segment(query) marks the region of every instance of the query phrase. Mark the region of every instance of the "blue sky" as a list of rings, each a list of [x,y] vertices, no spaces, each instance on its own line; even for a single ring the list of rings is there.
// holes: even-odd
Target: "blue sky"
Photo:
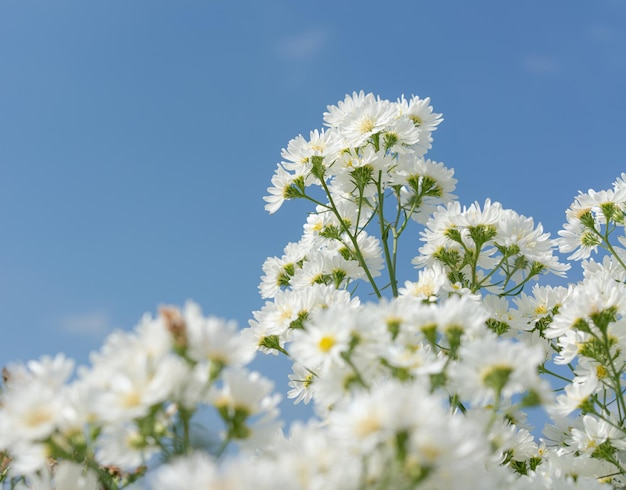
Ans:
[[[83,363],[112,328],[132,328],[145,311],[155,311],[158,305],[198,301],[205,312],[237,320],[242,327],[263,303],[257,289],[264,259],[281,253],[284,245],[299,238],[307,207],[291,202],[271,217],[263,211],[263,199],[281,151],[294,136],[322,126],[322,111],[353,91],[364,90],[391,99],[412,94],[431,98],[435,110],[444,114],[429,157],[456,169],[457,194],[464,205],[489,197],[540,222],[555,236],[564,220],[564,212],[579,190],[608,188],[626,167],[623,146],[626,123],[626,2],[621,0],[429,1],[416,0],[375,2],[268,0],[263,1],[159,0],[4,0],[0,1],[0,307],[2,322],[0,364],[63,351]],[[419,246],[417,237],[404,243],[410,258]],[[407,261],[406,277],[415,274]]]

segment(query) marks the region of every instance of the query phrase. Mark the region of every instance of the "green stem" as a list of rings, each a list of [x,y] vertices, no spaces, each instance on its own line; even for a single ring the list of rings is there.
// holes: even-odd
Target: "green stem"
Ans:
[[[384,194],[381,187],[382,171],[379,172],[378,180],[376,182],[378,198],[378,203],[377,210],[379,218],[379,223],[381,235],[381,239],[383,246],[388,273],[393,296],[397,298],[398,294],[397,281],[392,256],[390,252],[388,240],[389,229],[392,225],[385,222],[383,205],[384,201]]]
[[[383,297],[375,282],[367,265],[358,245],[356,238],[350,231],[339,213],[326,183],[323,179],[319,179],[323,188],[327,195],[330,204],[330,208],[337,218],[343,230],[349,237],[354,247],[358,262],[364,270],[369,281],[374,290],[375,293],[379,299]]]
[[[542,373],[548,374],[556,378],[571,384],[571,380],[552,371],[548,369],[544,366],[540,366],[539,369],[539,373],[544,374]]]
[[[622,267],[626,270],[626,264],[624,263],[616,252],[612,245],[609,241],[609,233],[610,235],[609,226],[607,222],[604,234],[595,228],[595,226],[591,227],[587,227],[590,229],[603,240],[604,246],[615,258]]]

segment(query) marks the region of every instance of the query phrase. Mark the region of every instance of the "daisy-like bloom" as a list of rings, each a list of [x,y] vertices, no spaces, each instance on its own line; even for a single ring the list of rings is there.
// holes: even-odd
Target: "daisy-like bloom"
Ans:
[[[345,287],[350,280],[357,279],[364,277],[364,273],[359,264],[356,260],[347,260],[340,254],[327,249],[316,251],[310,253],[300,269],[297,270],[291,281],[291,285],[294,290],[308,287],[317,284],[327,284],[334,285],[336,288]]]
[[[358,490],[363,482],[363,465],[357,456],[349,451],[335,439],[326,426],[312,419],[307,423],[296,422],[291,426],[288,436],[284,438],[277,438],[273,443],[274,452],[263,454],[257,463],[257,468],[271,468],[271,475],[269,489],[286,488],[297,490]],[[248,488],[258,488],[255,482],[250,482],[249,487],[236,487],[242,490]]]
[[[342,136],[349,147],[358,147],[363,145],[373,135],[381,132],[385,130],[394,122],[397,117],[397,108],[387,100],[375,100],[372,98],[367,98],[364,102],[346,115],[343,119],[339,128]]]
[[[179,457],[168,463],[159,467],[150,478],[150,487],[154,490],[183,490],[207,488],[218,488],[220,484],[219,472],[214,459],[207,453],[200,451],[196,451],[188,455]]]
[[[338,439],[348,445],[353,445],[355,450],[366,453],[383,442],[391,443],[399,432],[409,433],[422,429],[429,423],[436,424],[443,415],[439,399],[429,393],[423,385],[417,382],[402,384],[393,380],[375,386],[368,392],[357,393],[352,399],[345,399],[329,416],[329,426]]]
[[[499,418],[493,419],[493,414],[490,410],[474,409],[469,412],[468,416],[487,429],[487,437],[494,452],[493,456],[496,462],[524,461],[536,455],[538,451],[538,447],[532,435],[527,429],[519,427],[504,418]]]
[[[292,366],[293,373],[289,375],[289,385],[291,389],[287,392],[287,397],[294,400],[294,405],[304,401],[304,404],[308,404],[311,400],[313,396],[313,391],[312,386],[315,379],[315,375],[303,366],[295,362]]]
[[[507,298],[491,294],[486,294],[482,300],[488,312],[491,323],[491,327],[499,336],[512,337],[511,324],[513,320],[513,316],[510,309],[510,305]]]
[[[548,449],[542,457],[542,462],[535,470],[529,474],[529,485],[521,488],[545,490],[610,490],[614,488],[607,479],[601,480],[601,476],[613,474],[616,469],[609,463],[583,454],[576,456],[564,452],[560,449]]]
[[[132,471],[140,466],[149,462],[150,458],[160,452],[161,449],[152,438],[147,438],[143,436],[135,424],[129,423],[108,425],[103,428],[102,433],[98,438],[96,444],[96,459],[99,464],[105,466],[113,466],[118,467],[126,471]]]
[[[483,465],[477,462],[486,460],[487,446],[477,427],[463,417],[448,414],[443,410],[439,399],[419,382],[401,383],[394,381],[388,381],[372,387],[370,392],[357,393],[352,399],[344,399],[328,417],[330,430],[337,438],[340,445],[345,446],[360,455],[367,455],[368,461],[376,463],[369,477],[373,485],[394,482],[393,488],[403,488],[416,475],[424,475],[424,479],[419,483],[427,488],[491,488],[488,483],[486,487],[479,485],[489,478],[483,472]],[[401,461],[399,466],[393,462]]]
[[[357,244],[366,265],[369,270],[372,277],[376,277],[380,275],[384,265],[383,252],[378,238],[363,231],[357,236]],[[350,243],[346,243],[346,248],[350,250],[352,256],[356,256],[353,245]],[[365,277],[365,272],[363,271],[359,277]],[[340,248],[338,251],[343,255],[344,251]]]
[[[600,445],[609,440],[612,447],[621,450],[626,449],[626,440],[623,431],[618,428],[619,423],[614,420],[610,423],[591,414],[587,414],[582,417],[583,429],[573,428],[571,432],[572,434],[572,445],[582,452],[591,455],[598,449]]]
[[[425,224],[432,213],[436,210],[436,206],[457,199],[453,192],[456,186],[457,180],[453,178],[454,171],[446,168],[443,164],[429,160],[425,160],[413,154],[399,156],[390,178],[392,185],[402,185],[401,198],[402,205],[408,210],[412,210],[412,218],[419,223]]]
[[[597,379],[586,378],[583,382],[577,382],[576,377],[573,383],[566,385],[564,389],[565,393],[557,396],[554,403],[546,406],[546,410],[552,417],[557,419],[566,417],[576,410],[582,408],[588,401],[590,396],[597,392],[600,385]]]
[[[616,180],[613,184],[613,189],[614,189],[616,193],[626,193],[626,173],[623,172]]]
[[[476,300],[466,296],[452,296],[444,302],[431,306],[436,315],[435,320],[438,331],[444,334],[447,344],[460,342],[461,336],[472,338],[483,337],[488,331],[485,323],[489,316],[484,306]]]
[[[497,235],[497,227],[502,215],[502,206],[498,203],[493,203],[487,198],[482,209],[478,203],[472,204],[469,208],[463,207],[456,201],[448,203],[444,206],[438,206],[436,211],[426,224],[426,229],[420,233],[425,244],[419,249],[420,255],[414,258],[412,262],[415,266],[429,265],[438,261],[445,264],[453,260],[455,266],[462,263],[462,259],[466,253],[473,253],[476,244],[472,234],[481,238],[481,249],[478,259],[478,267],[489,270],[498,265],[498,258],[493,256],[496,251],[492,239]],[[462,270],[469,273],[469,264]]]
[[[327,368],[331,365],[342,365],[346,363],[340,355],[348,350],[350,340],[355,329],[355,315],[352,309],[337,305],[324,310],[317,310],[313,312],[311,320],[306,325],[306,330],[297,330],[294,334],[294,339],[289,352],[296,361],[314,372]]]
[[[174,410],[180,408],[188,409],[192,412],[201,404],[206,403],[207,396],[211,385],[215,382],[215,367],[208,362],[199,362],[193,366],[186,365],[187,374],[184,377],[182,382],[176,386],[171,397],[171,401],[175,404],[168,404],[166,410]]]
[[[575,215],[579,217],[586,212],[592,212],[599,223],[606,224],[608,220],[624,227],[624,215],[626,200],[626,189],[615,181],[613,189],[598,191],[590,190],[586,193],[579,193],[569,210]]]
[[[5,387],[0,396],[0,450],[7,450],[16,455],[20,452],[15,449],[20,446],[24,455],[33,454],[32,458],[20,458],[23,466],[35,466],[34,471],[44,466],[47,458],[47,447],[38,444],[51,436],[57,429],[62,419],[63,413],[71,408],[70,400],[67,395],[68,389],[65,385],[73,370],[74,362],[60,353],[54,358],[44,357],[38,361],[32,361],[26,366],[22,364],[9,365],[3,373],[6,378]]]
[[[413,96],[408,101],[402,96],[397,102],[397,109],[400,114],[408,116],[416,127],[420,129],[420,138],[415,147],[424,149],[423,151],[430,149],[432,140],[431,133],[436,130],[438,125],[443,121],[442,114],[434,113],[430,103],[430,98],[421,99],[417,96]]]
[[[399,298],[415,298],[427,302],[436,302],[441,293],[449,290],[451,286],[448,278],[441,264],[435,263],[427,268],[419,270],[418,275],[418,280],[415,282],[405,280],[404,287],[399,289]]]
[[[174,337],[170,328],[174,318],[166,314],[154,319],[149,315],[144,316],[134,332],[115,332],[109,336],[101,350],[91,355],[92,365],[79,371],[80,381],[89,387],[89,395],[86,401],[87,410],[95,420],[109,424],[121,423],[145,416],[153,406],[166,402],[189,373],[183,359],[172,352],[174,345]]]
[[[299,175],[305,175],[309,173],[312,167],[312,156],[324,157],[324,162],[332,162],[336,157],[343,147],[343,143],[333,129],[319,131],[315,130],[310,132],[310,137],[308,141],[301,135],[298,136],[290,141],[287,148],[282,150],[281,155],[286,161],[281,162],[282,166],[287,170],[296,172]]]
[[[386,348],[384,353],[381,357],[387,365],[395,369],[399,369],[414,376],[430,375],[442,372],[447,362],[448,358],[441,352],[435,353],[430,345],[420,342],[416,342],[416,337],[412,343],[408,334],[401,335],[399,340]]]
[[[294,275],[290,282],[290,286],[295,290],[299,290],[317,284],[329,284],[330,282],[327,274],[331,268],[328,263],[332,260],[333,256],[320,250],[315,250],[310,252],[300,268],[296,270]]]
[[[354,91],[352,95],[347,94],[342,102],[340,100],[336,106],[332,105],[327,106],[328,112],[323,113],[323,119],[326,125],[332,128],[342,126],[346,117],[353,112],[359,107],[367,103],[370,104],[375,103],[377,99],[372,93],[365,94],[364,90],[358,93]]]
[[[362,188],[362,197],[371,199],[377,197],[377,181],[384,189],[389,181],[389,169],[395,165],[395,159],[383,150],[378,151],[370,146],[361,149],[346,151],[339,157],[333,166],[334,178],[329,189],[333,195],[342,198],[349,196],[353,199],[361,196],[358,189]]]
[[[510,401],[512,396],[530,391],[539,393],[544,390],[536,369],[544,360],[543,350],[533,349],[523,344],[503,339],[498,339],[494,336],[489,335],[482,338],[463,343],[459,352],[460,359],[451,366],[450,371],[451,379],[463,398],[469,400],[474,404],[480,406],[485,404],[492,403],[500,397]]]
[[[383,134],[382,138],[386,150],[390,152],[400,154],[407,153],[416,154],[415,146],[420,140],[423,134],[421,128],[417,127],[411,119],[405,115],[400,115],[396,120],[391,123]]]
[[[152,407],[168,400],[183,381],[188,372],[184,362],[181,358],[172,354],[155,359],[138,349],[133,351],[124,353],[125,363],[107,368],[104,363],[86,379],[92,384],[94,390],[90,402],[90,408],[100,421],[110,424],[118,424],[146,416]],[[107,371],[107,378],[102,378],[103,373]]]
[[[311,387],[313,393],[314,411],[319,418],[324,420],[336,407],[342,400],[351,398],[355,394],[365,390],[363,384],[359,381],[359,377],[370,382],[381,378],[380,367],[377,363],[373,363],[371,359],[366,360],[354,355],[351,359],[352,365],[345,364],[333,364],[317,370],[314,383]]]
[[[559,337],[557,342],[559,347],[558,355],[555,356],[554,360],[555,364],[566,365],[573,361],[578,355],[585,344],[592,336],[588,333],[577,330],[569,330]]]
[[[546,360],[551,359],[554,351],[551,342],[544,337],[544,331],[552,320],[553,316],[559,309],[573,288],[542,286],[534,284],[531,296],[523,292],[512,299],[517,309],[510,310],[512,318],[511,324],[517,332],[518,339],[529,345],[537,345],[543,348]]]
[[[464,207],[463,212],[457,215],[456,216],[456,225],[464,227],[476,227],[480,226],[485,227],[496,227],[500,221],[504,216],[504,211],[501,204],[497,202],[492,203],[490,199],[486,199],[482,209],[478,202],[475,202],[468,207]]]
[[[597,192],[591,189],[586,193],[580,192],[566,213],[567,222],[563,226],[563,230],[559,231],[560,238],[556,240],[562,253],[574,252],[568,258],[572,260],[579,260],[589,257],[592,252],[597,252],[597,248],[602,242],[602,228],[607,225],[607,220],[620,226],[624,226],[624,215],[626,208],[626,189],[617,180],[614,184],[614,189]]]
[[[560,252],[563,253],[575,252],[567,256],[568,260],[581,260],[589,257],[592,252],[597,253],[597,248],[601,243],[601,238],[594,232],[584,225],[579,221],[569,221],[563,225],[563,229],[558,232],[559,238],[556,239]]]
[[[340,239],[326,240],[315,243],[319,248],[309,250],[305,259],[299,262],[299,268],[294,269],[293,277],[289,277],[289,286],[300,289],[316,284],[334,284],[336,288],[342,285],[342,280],[361,279],[367,278],[366,272],[361,265],[352,242],[346,235],[342,234]],[[379,276],[384,265],[381,246],[379,239],[361,230],[356,239],[359,250],[363,260],[370,273],[374,277]],[[267,283],[270,279],[268,274]]]
[[[543,227],[539,223],[536,228],[532,219],[522,216],[511,210],[504,210],[498,226],[498,233],[494,240],[499,245],[509,250],[513,249],[517,251],[514,257],[523,256],[529,262],[529,266],[537,264],[541,265],[543,270],[564,277],[566,271],[570,269],[570,264],[561,264],[553,254],[555,243],[550,239],[550,233],[543,233]]]
[[[190,358],[196,361],[210,361],[220,366],[243,366],[252,361],[255,352],[254,347],[242,339],[236,323],[232,321],[226,321],[213,317],[204,318],[200,308],[196,303],[187,302],[183,310],[185,322],[187,326],[188,344],[187,352]]]
[[[336,209],[341,217],[341,222],[332,210],[325,206],[317,205],[314,213],[310,213],[307,218],[307,222],[303,227],[304,231],[300,243],[304,249],[309,249],[327,247],[335,240],[338,240],[337,235],[342,235],[347,228],[351,234],[356,235],[368,222],[372,214],[373,210],[369,208],[362,208],[354,201],[350,199],[339,198],[334,201]]]
[[[553,310],[560,308],[562,304],[571,292],[571,288],[547,286],[542,286],[535,284],[532,289],[531,296],[522,291],[520,295],[512,298],[517,310],[512,310],[512,314],[519,323],[524,325],[525,329],[534,328],[536,322],[552,314]]]
[[[297,298],[301,290],[288,290],[278,292],[272,301],[266,302],[262,309],[253,312],[254,319],[249,321],[250,327],[257,332],[262,333],[262,337],[272,335],[281,337],[286,341],[290,340],[290,336],[289,329],[292,323],[297,320],[300,312]]]
[[[601,276],[592,276],[575,286],[571,294],[564,303],[558,313],[545,331],[546,338],[555,338],[561,336],[571,329],[576,328],[577,321],[585,321],[589,327],[597,330],[591,316],[603,312],[613,311],[617,318],[622,317],[626,309],[626,286],[622,283],[603,280]]]
[[[223,437],[234,440],[244,448],[259,448],[266,444],[269,440],[279,429],[282,424],[277,418],[278,414],[277,406],[281,398],[279,394],[272,394],[274,384],[268,379],[263,377],[257,372],[250,372],[242,368],[231,367],[224,370],[222,375],[223,385],[219,388],[213,387],[209,395],[210,403],[216,407],[228,427]]]
[[[597,276],[599,281],[615,281],[623,283],[626,283],[626,271],[616,259],[611,256],[607,255],[602,258],[602,262],[598,262],[592,258],[581,262],[583,274],[585,280],[590,280],[592,277]]]
[[[359,304],[358,298],[351,298],[350,293],[344,290],[337,290],[333,285],[315,284],[304,289],[290,290],[279,292],[272,302],[267,302],[260,311],[253,312],[254,319],[249,321],[250,331],[247,338],[257,338],[254,344],[264,352],[276,354],[276,350],[264,348],[267,336],[277,336],[280,343],[280,347],[284,348],[286,343],[292,340],[293,332],[303,326],[303,322],[308,319],[314,310],[327,307],[333,304],[339,304],[355,306]]]
[[[299,183],[304,187],[310,185],[311,179],[304,173],[304,169],[299,169],[292,173],[288,172],[282,165],[278,164],[275,172],[271,180],[272,186],[267,188],[268,196],[262,197],[266,203],[265,210],[270,214],[274,214],[283,204],[287,200],[297,197],[298,195],[293,188]]]
[[[387,300],[382,299],[379,303],[364,303],[355,313],[357,317],[353,334],[358,341],[357,351],[360,356],[368,358],[375,364],[379,358],[384,358],[388,348],[393,345],[393,341],[405,330],[405,326],[411,316],[414,304],[409,301]]]
[[[299,242],[294,244],[293,242],[286,245],[283,257],[269,257],[262,266],[264,274],[261,278],[261,282],[259,286],[260,293],[263,298],[271,298],[275,296],[278,291],[289,286],[291,279],[295,272],[300,266],[309,251],[309,249]]]

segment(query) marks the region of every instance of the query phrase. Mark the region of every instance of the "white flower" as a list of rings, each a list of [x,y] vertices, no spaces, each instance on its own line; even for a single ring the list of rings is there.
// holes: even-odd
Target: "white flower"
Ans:
[[[565,393],[557,396],[555,403],[546,406],[546,411],[554,418],[563,418],[580,408],[588,401],[589,397],[597,391],[599,384],[597,379],[588,378],[582,382],[574,382],[567,384],[564,388]]]
[[[96,448],[96,459],[101,465],[108,466],[116,466],[126,470],[131,471],[148,462],[152,456],[156,455],[161,450],[154,441],[148,440],[142,436],[138,428],[133,424],[125,424],[120,423],[113,425],[108,425],[104,427],[102,433],[98,438]]]
[[[311,157],[316,156],[323,157],[325,161],[333,161],[342,148],[343,143],[333,129],[319,131],[315,130],[310,132],[310,136],[308,142],[301,134],[290,141],[287,148],[282,150],[281,155],[287,161],[282,162],[282,166],[287,170],[299,172],[299,175],[303,175],[302,167],[310,171],[311,165]]]
[[[415,154],[399,155],[390,178],[392,185],[403,185],[401,197],[403,206],[408,210],[413,210],[412,218],[419,223],[425,224],[438,205],[455,200],[456,196],[452,193],[456,186],[457,180],[453,178],[454,170],[448,169],[441,163],[419,158]]]
[[[154,490],[179,490],[219,488],[221,484],[220,477],[217,467],[213,458],[204,452],[196,451],[189,455],[177,458],[167,464],[160,466],[150,479],[151,484],[150,487]]]
[[[296,361],[314,372],[336,364],[342,365],[345,361],[341,357],[341,353],[347,351],[352,333],[355,329],[355,315],[353,311],[344,307],[337,306],[324,310],[316,310],[311,319],[306,325],[306,330],[299,330],[294,333],[294,339],[290,349],[290,353]]]
[[[294,363],[292,367],[293,373],[289,375],[289,385],[292,389],[287,392],[287,397],[294,400],[294,404],[297,404],[302,401],[306,404],[310,402],[313,396],[312,384],[314,383],[315,375],[300,364]]]
[[[585,342],[591,338],[591,334],[577,330],[569,330],[558,338],[558,345],[560,349],[554,359],[555,364],[566,365],[573,361],[578,355],[581,349],[585,344]]]
[[[597,450],[600,445],[609,439],[612,446],[621,450],[626,449],[626,442],[623,431],[615,426],[619,424],[614,420],[610,423],[591,414],[587,414],[582,417],[582,421],[584,429],[582,430],[575,428],[572,429],[572,442],[579,451],[591,455]]]
[[[324,123],[331,127],[338,127],[343,125],[345,118],[363,104],[368,103],[375,103],[377,98],[371,93],[365,94],[363,90],[358,93],[354,91],[352,95],[346,94],[344,100],[338,102],[337,106],[327,106],[328,111],[323,114]]]
[[[577,321],[585,321],[590,327],[598,330],[589,316],[612,309],[621,316],[626,310],[626,286],[622,283],[604,280],[602,276],[593,275],[586,279],[575,287],[544,333],[547,338],[557,338],[576,326]]]
[[[310,249],[303,247],[302,243],[289,243],[284,250],[284,254],[281,258],[275,257],[269,257],[262,266],[264,274],[261,279],[261,283],[259,289],[263,298],[273,298],[281,289],[290,285],[290,281],[296,270],[300,267],[300,263],[306,256]]]
[[[498,245],[509,248],[513,247],[518,250],[517,254],[525,257],[530,264],[537,263],[542,265],[547,271],[563,277],[570,266],[569,264],[561,264],[553,254],[556,242],[550,239],[550,233],[543,233],[543,227],[539,223],[535,228],[533,219],[522,216],[511,210],[504,210],[498,225],[498,233],[494,240]]]
[[[435,320],[438,330],[447,336],[459,334],[464,334],[469,338],[482,337],[486,334],[487,330],[485,323],[489,315],[484,306],[479,302],[472,298],[465,296],[453,296],[445,301],[436,305],[433,305],[433,309],[436,313]]]
[[[480,405],[494,402],[498,396],[502,396],[506,400],[510,400],[513,395],[521,394],[529,390],[538,392],[543,391],[540,379],[537,374],[537,368],[544,360],[544,355],[542,350],[538,348],[531,348],[523,344],[489,335],[463,344],[460,349],[458,362],[452,365],[450,369],[450,375],[452,380],[464,399],[470,399],[473,404]]]
[[[289,192],[298,175],[290,173],[279,164],[278,164],[275,172],[271,180],[272,186],[267,188],[268,196],[263,197],[264,201],[266,201],[265,210],[270,214],[274,214],[283,205],[284,201],[290,199],[290,195]]]
[[[255,348],[243,339],[234,321],[227,321],[214,317],[204,317],[198,305],[192,302],[187,302],[184,309],[184,316],[187,327],[188,343],[188,353],[191,359],[198,361],[208,360],[223,366],[244,366],[253,360]]]
[[[345,116],[339,128],[343,137],[348,145],[345,146],[356,147],[363,145],[372,135],[384,131],[389,125],[393,123],[397,116],[397,111],[395,106],[388,101],[384,100],[375,100],[371,98],[365,100],[362,104],[355,108]]]
[[[223,435],[234,439],[243,447],[259,448],[266,444],[271,437],[277,432],[282,424],[276,418],[278,414],[277,406],[281,398],[279,394],[271,394],[274,386],[273,382],[263,377],[257,372],[250,372],[242,368],[231,367],[224,370],[222,374],[223,385],[219,388],[213,387],[209,395],[209,400],[220,412],[223,417],[233,424],[230,428],[235,430]]]
[[[567,256],[568,260],[578,260],[588,258],[592,252],[597,252],[597,248],[600,244],[601,240],[598,235],[585,226],[579,221],[569,221],[563,225],[563,229],[558,232],[559,237],[555,241],[558,246],[561,253],[575,252]]]
[[[188,372],[183,360],[177,356],[170,355],[155,359],[138,349],[125,357],[125,364],[113,367],[108,371],[108,376],[104,379],[94,375],[91,380],[96,390],[91,401],[91,408],[99,419],[107,423],[118,423],[146,416],[151,407],[168,400],[182,383]]]
[[[8,449],[17,444],[23,443],[29,445],[46,439],[56,430],[69,402],[66,395],[67,389],[64,385],[73,368],[73,362],[61,355],[54,358],[44,357],[39,361],[32,361],[28,364],[28,368],[20,364],[9,365],[6,371],[7,380],[6,387],[0,398],[0,448]]]
[[[426,301],[433,302],[444,293],[452,290],[452,286],[443,267],[440,263],[434,263],[426,268],[419,270],[417,282],[406,281],[403,288],[399,288],[399,297],[412,297]]]
[[[436,130],[438,125],[443,121],[442,114],[434,113],[430,103],[430,98],[421,99],[417,96],[413,96],[408,101],[402,96],[397,102],[398,112],[409,117],[416,127],[420,129],[420,138],[415,147],[423,149],[422,152],[430,149],[432,140],[431,133]]]

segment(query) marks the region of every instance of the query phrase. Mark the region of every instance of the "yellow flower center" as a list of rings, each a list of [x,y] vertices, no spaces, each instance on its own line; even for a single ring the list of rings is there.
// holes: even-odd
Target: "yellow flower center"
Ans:
[[[29,427],[35,427],[48,422],[52,420],[53,417],[51,412],[45,407],[42,407],[31,411],[25,418],[26,425]]]
[[[372,131],[374,129],[375,125],[373,120],[369,119],[364,119],[366,120],[363,120],[360,127],[360,131],[363,133],[367,133]]]
[[[330,349],[334,346],[336,342],[334,338],[335,337],[328,336],[324,336],[319,340],[319,344],[318,345],[321,351],[326,352],[330,351]]]
[[[415,115],[411,115],[410,118],[416,127],[420,127],[421,126],[423,122],[421,118],[419,116]]]
[[[130,408],[139,406],[141,401],[141,397],[139,393],[136,391],[132,391],[124,396],[123,402],[123,406],[127,408]]]

